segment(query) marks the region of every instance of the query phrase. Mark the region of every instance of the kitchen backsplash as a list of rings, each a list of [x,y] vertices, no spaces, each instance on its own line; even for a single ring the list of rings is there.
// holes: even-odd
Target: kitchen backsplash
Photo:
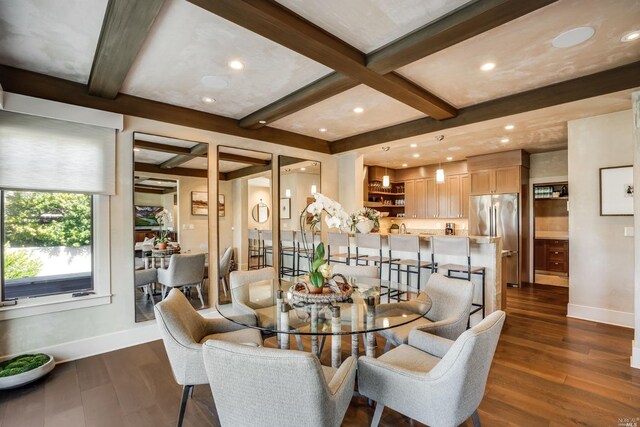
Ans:
[[[380,223],[381,233],[388,233],[388,230],[392,223],[394,223],[400,226],[403,222],[405,224],[408,232],[417,233],[421,233],[437,235],[443,235],[444,233],[446,223],[450,223],[451,222],[455,224],[456,235],[466,236],[468,233],[468,220],[452,219],[395,219],[381,218]]]

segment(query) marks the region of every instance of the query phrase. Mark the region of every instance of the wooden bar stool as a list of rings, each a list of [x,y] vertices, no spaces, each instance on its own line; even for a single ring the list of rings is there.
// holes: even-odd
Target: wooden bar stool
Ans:
[[[317,242],[317,236],[313,233],[309,231],[296,231],[297,263],[296,277],[308,272],[309,263],[313,260],[315,250]],[[301,263],[301,258],[307,259],[305,264]],[[305,241],[307,246],[305,248]],[[302,240],[304,235],[304,241]]]
[[[249,270],[262,268],[263,254],[263,248],[259,230],[255,229],[251,229],[248,233],[248,256],[247,267]],[[257,259],[257,265],[251,265],[254,258]]]
[[[389,281],[391,281],[392,270],[397,272],[397,282],[401,284],[401,273],[405,273],[407,279],[405,284],[410,286],[410,274],[417,275],[417,289],[420,290],[421,276],[421,271],[424,269],[432,270],[432,263],[430,262],[421,260],[420,245],[420,239],[418,235],[388,235],[389,257]],[[394,251],[398,257],[398,252],[408,254],[415,254],[417,259],[405,259],[399,258],[395,261],[393,255]]]
[[[380,234],[376,233],[355,233],[356,253],[356,265],[364,265],[359,262],[364,261],[368,266],[372,262],[379,267],[379,279],[381,279],[382,273],[382,265],[390,263],[390,258],[384,257],[382,255],[382,238]],[[378,251],[378,256],[374,255],[370,256],[366,255],[360,255],[359,250],[362,249],[370,249]]]
[[[288,230],[280,230],[280,251],[279,255],[280,265],[280,277],[287,276],[292,277],[296,275],[296,250],[295,235],[294,231]],[[285,266],[285,258],[287,257],[291,259],[291,267]]]
[[[262,249],[263,259],[262,267],[268,267],[273,265],[273,235],[272,230],[261,230],[260,233]],[[268,255],[271,255],[271,263],[268,263]]]
[[[349,265],[352,259],[356,259],[356,255],[351,255],[350,246],[349,233],[327,232],[327,260],[329,264],[332,262]],[[332,255],[331,250],[332,246],[337,248],[338,253]],[[346,253],[340,252],[342,248],[346,248]]]
[[[481,310],[483,319],[485,316],[485,281],[486,271],[485,267],[475,267],[471,265],[470,250],[470,241],[468,237],[441,237],[431,236],[432,273],[441,268],[447,270],[447,277],[456,277],[451,275],[453,273],[465,274],[470,282],[472,275],[480,275],[482,279],[482,287],[481,291],[482,299],[482,304],[473,303],[470,316]],[[462,264],[447,264],[437,265],[435,259],[435,255],[446,255],[460,257],[466,257],[466,265]]]

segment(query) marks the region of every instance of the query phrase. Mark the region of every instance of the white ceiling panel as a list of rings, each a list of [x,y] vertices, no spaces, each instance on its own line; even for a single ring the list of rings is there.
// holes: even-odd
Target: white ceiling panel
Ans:
[[[176,154],[162,152],[149,150],[140,149],[139,151],[134,151],[134,156],[135,162],[155,164],[159,164],[172,158],[176,156]]]
[[[561,0],[548,6],[401,68],[398,72],[458,107],[463,107],[590,74],[640,60],[640,40],[624,43],[619,39],[628,32],[640,29],[640,0]],[[573,47],[561,49],[552,46],[551,41],[561,33],[579,26],[592,26],[595,30],[595,35],[584,43]],[[487,72],[479,70],[481,65],[489,62],[497,64],[493,70]]]
[[[183,0],[167,0],[141,50],[123,86],[122,92],[132,95],[229,117],[240,118],[331,72],[331,70],[300,55]],[[239,60],[245,65],[243,70],[233,70],[227,65],[231,60]],[[205,96],[214,98],[216,102],[206,103],[201,99]]]
[[[368,53],[391,42],[420,27],[427,24],[469,2],[469,0],[331,0],[316,1],[301,0],[275,0],[289,9],[363,52]]]
[[[208,159],[205,157],[196,157],[180,165],[179,166],[179,167],[184,168],[188,168],[206,170],[208,169]]]
[[[82,83],[87,83],[108,0],[1,0],[0,5],[0,63],[11,66]]]
[[[426,116],[422,113],[394,99],[363,85],[358,86],[269,124],[273,127],[324,139],[334,140],[419,118]],[[360,107],[365,110],[361,113],[356,113],[352,110],[356,107]],[[327,132],[320,132],[321,128],[325,128]]]

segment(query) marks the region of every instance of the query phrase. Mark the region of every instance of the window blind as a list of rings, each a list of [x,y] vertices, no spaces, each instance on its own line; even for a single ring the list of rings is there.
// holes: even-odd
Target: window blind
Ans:
[[[113,129],[5,111],[0,111],[0,187],[6,189],[75,192],[109,195],[115,194],[115,130]]]

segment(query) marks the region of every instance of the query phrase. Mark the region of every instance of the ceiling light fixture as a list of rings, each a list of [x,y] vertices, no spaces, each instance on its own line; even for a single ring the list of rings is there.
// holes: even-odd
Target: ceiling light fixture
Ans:
[[[507,130],[512,130],[516,127],[512,124],[509,124],[505,126],[504,129]]]
[[[291,191],[290,189],[286,189],[285,192],[285,197],[287,198],[291,198]]]
[[[139,152],[141,150],[138,148],[133,148],[134,153],[135,152]]]
[[[317,192],[317,188],[315,184],[314,184],[312,185],[311,186],[311,194],[316,194]]]
[[[390,176],[388,175],[387,166],[385,162],[385,173],[383,176],[382,182],[382,186],[385,188],[389,188],[390,186]],[[383,152],[388,152],[390,148],[391,147],[385,146],[382,147]]]
[[[417,147],[417,143],[414,143],[410,144],[410,147],[413,148]]]
[[[207,96],[203,96],[202,99],[203,102],[208,103],[214,103],[215,101],[215,99],[211,97]]]
[[[628,42],[640,39],[640,30],[635,30],[624,35],[621,39],[622,42]]]
[[[264,120],[260,120],[259,123],[261,124],[265,124],[268,123]]]
[[[402,167],[406,167],[409,165],[407,163],[403,163],[402,166]]]
[[[300,170],[302,171],[306,171],[306,168],[305,167],[301,167]]]
[[[355,107],[353,110],[353,112],[358,113],[363,113],[364,111],[365,110],[361,107]]]
[[[416,153],[417,154],[413,154],[414,159],[415,158],[419,158],[420,156],[420,155]]]
[[[324,133],[325,132],[328,130],[325,128],[320,128],[319,131]]]
[[[555,37],[552,41],[552,45],[557,48],[567,48],[575,46],[585,42],[589,39],[594,35],[595,31],[593,27],[584,26],[571,29],[562,33]]]
[[[503,143],[507,143],[511,140],[508,138],[502,138],[500,142]]]
[[[489,62],[484,64],[479,68],[483,71],[489,71],[495,68],[496,64],[491,62]]]
[[[450,157],[450,156],[445,159],[448,161],[452,161],[453,159],[453,157]]]
[[[244,68],[244,64],[238,60],[233,60],[228,63],[228,64],[230,68],[237,70],[241,70]]]
[[[439,165],[439,169],[436,170],[436,182],[439,184],[441,184],[445,182],[445,176],[444,171]]]

